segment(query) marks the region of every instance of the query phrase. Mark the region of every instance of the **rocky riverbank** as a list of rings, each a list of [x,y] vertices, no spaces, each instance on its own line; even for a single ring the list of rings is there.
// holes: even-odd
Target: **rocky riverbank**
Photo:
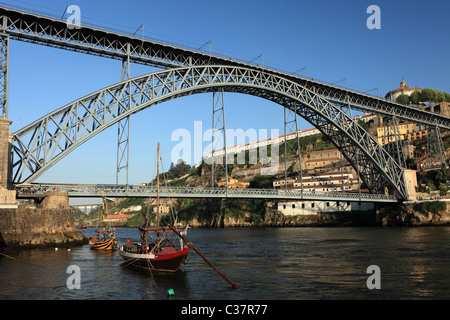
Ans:
[[[182,220],[184,224],[188,224],[194,228],[225,228],[248,227],[298,227],[341,226],[360,226],[377,225],[376,210],[361,212],[346,212],[324,213],[313,215],[297,215],[293,216],[285,215],[279,211],[270,207],[260,208],[260,212],[251,211],[251,208],[247,208],[243,206],[239,208],[231,208],[231,213],[229,207],[222,211],[217,210],[214,214],[203,212],[201,206],[196,206],[196,212],[188,217],[185,216]]]
[[[68,208],[64,209],[59,209],[55,208],[51,209],[18,207],[17,209],[0,209],[0,247],[15,248],[30,248],[54,246],[71,246],[83,244],[89,241],[80,230],[76,229],[73,225],[72,210]]]
[[[450,207],[444,199],[440,201],[435,201],[411,203],[406,203],[399,205],[386,206],[378,210],[377,215],[377,224],[384,226],[416,226],[439,225],[450,225]]]
[[[201,228],[207,227],[212,228],[259,227],[312,227],[327,226],[331,227],[336,226],[415,226],[438,225],[450,225],[450,206],[447,206],[447,201],[432,201],[428,202],[408,203],[392,205],[378,206],[377,210],[356,212],[345,212],[323,213],[315,215],[305,215],[287,216],[276,210],[268,207],[264,209],[264,213],[255,214],[243,207],[231,214],[226,208],[224,214],[214,213],[216,214],[202,215],[201,206],[196,207],[197,213],[182,222],[194,227]]]

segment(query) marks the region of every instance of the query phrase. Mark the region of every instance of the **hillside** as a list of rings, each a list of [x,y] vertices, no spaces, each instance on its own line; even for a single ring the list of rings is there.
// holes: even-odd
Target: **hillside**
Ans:
[[[262,200],[220,199],[162,199],[162,205],[172,209],[183,223],[196,227],[260,226],[299,225],[319,223],[316,216],[286,217],[276,210],[276,204]],[[228,176],[239,181],[247,184],[249,188],[273,188],[273,180],[284,178],[284,144],[279,145],[280,155],[278,170],[269,175],[260,174],[271,165],[249,164],[249,155],[247,150],[244,164],[237,164],[237,156],[234,157],[234,163],[228,165]],[[167,172],[160,174],[161,185],[195,187],[211,187],[211,166],[204,162],[196,167],[191,167],[179,159],[176,165],[172,164]],[[107,202],[104,215],[120,213],[133,206],[142,206],[138,212],[131,212],[134,216],[127,221],[126,225],[131,226],[141,225],[147,221],[154,224],[155,218],[153,211],[154,204],[148,199],[118,199],[113,202]],[[436,170],[432,172],[428,171],[418,175],[418,192],[437,192],[444,196],[447,192],[446,180],[448,175],[443,171]],[[335,147],[320,135],[303,137],[300,142],[302,155],[302,168],[305,168],[304,162],[310,157],[311,152],[331,149]],[[291,150],[288,154],[287,168],[290,175],[294,176],[299,168],[296,150]],[[78,212],[78,222],[89,221],[89,225],[98,225],[101,220],[102,210],[100,209],[86,217]],[[322,215],[320,223],[340,223],[344,217],[335,215]],[[426,138],[412,142],[419,153],[426,150]],[[224,180],[226,171],[215,168],[215,186],[217,186],[217,181]],[[408,167],[415,169],[419,163],[423,161],[423,157],[416,159],[410,157],[407,161]],[[370,133],[377,132],[373,122],[361,124]],[[446,150],[450,150],[450,136],[445,136],[443,140]],[[162,219],[171,219],[169,215],[164,215]],[[156,180],[148,183],[155,185]],[[268,151],[269,155],[271,151],[269,147]],[[307,173],[307,169],[302,172]]]

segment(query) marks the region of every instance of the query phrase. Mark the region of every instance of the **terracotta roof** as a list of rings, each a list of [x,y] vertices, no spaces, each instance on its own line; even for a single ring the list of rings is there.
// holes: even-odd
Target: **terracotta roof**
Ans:
[[[134,215],[122,214],[118,214],[116,215],[110,215],[106,216],[106,219],[127,219],[132,216]]]
[[[335,148],[335,149],[320,150],[316,151],[312,151],[309,153],[313,153],[328,152],[332,152],[337,151],[339,150]]]
[[[326,161],[339,160],[339,158],[338,157],[334,157],[332,158],[324,158],[307,160],[306,162],[310,163],[311,162],[318,162],[323,161],[321,162]]]

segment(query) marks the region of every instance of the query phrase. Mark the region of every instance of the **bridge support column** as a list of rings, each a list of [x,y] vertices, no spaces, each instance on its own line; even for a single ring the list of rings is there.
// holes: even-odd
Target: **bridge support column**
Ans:
[[[417,175],[416,170],[404,169],[403,171],[405,180],[406,190],[408,200],[415,200],[417,199],[416,195],[417,179]]]
[[[0,207],[9,207],[16,204],[15,195],[15,190],[7,190],[11,188],[11,173],[10,169],[11,161],[11,147],[12,135],[9,130],[9,127],[12,121],[6,118],[0,118]]]
[[[69,199],[68,192],[64,191],[47,191],[46,196],[42,203],[42,207],[46,209],[65,209],[69,208]]]

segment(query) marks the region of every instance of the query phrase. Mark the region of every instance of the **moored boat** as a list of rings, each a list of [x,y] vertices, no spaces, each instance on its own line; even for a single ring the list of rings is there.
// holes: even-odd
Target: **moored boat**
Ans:
[[[90,239],[89,243],[92,249],[103,250],[114,250],[117,246],[117,244],[115,238],[115,229],[108,227],[106,227],[102,229],[96,229],[95,231],[95,235]]]
[[[129,242],[119,247],[119,253],[122,257],[126,266],[131,266],[152,271],[167,272],[176,272],[185,260],[190,250],[189,246],[185,245],[181,238],[177,240],[178,236],[168,227],[140,227],[141,239],[141,243]],[[184,233],[187,228],[177,228],[177,232]]]
[[[119,253],[125,261],[123,263],[127,266],[132,266],[152,271],[167,272],[176,272],[189,253],[190,247],[184,244],[183,235],[187,233],[187,225],[184,229],[181,225],[177,226],[167,225],[169,226],[160,226],[159,176],[159,169],[160,151],[158,142],[157,155],[157,191],[156,214],[156,226],[152,227],[147,226],[145,222],[139,229],[140,233],[140,243],[135,243],[128,241],[126,244],[119,247]]]

